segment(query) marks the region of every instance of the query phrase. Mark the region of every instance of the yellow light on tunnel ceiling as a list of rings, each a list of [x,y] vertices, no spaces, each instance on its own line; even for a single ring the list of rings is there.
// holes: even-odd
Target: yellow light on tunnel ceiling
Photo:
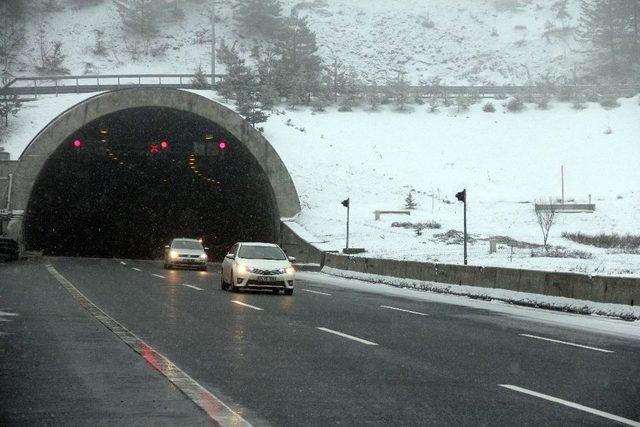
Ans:
[[[205,136],[205,140],[210,141],[208,140],[213,140],[214,138],[215,137],[211,134],[206,134]]]
[[[108,135],[108,133],[109,133],[107,129],[103,128],[99,130],[100,135]]]

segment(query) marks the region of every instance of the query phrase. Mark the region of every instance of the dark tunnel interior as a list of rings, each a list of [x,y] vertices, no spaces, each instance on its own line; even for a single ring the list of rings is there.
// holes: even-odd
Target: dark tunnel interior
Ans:
[[[165,246],[174,237],[202,238],[211,258],[221,258],[227,248],[237,241],[277,241],[278,218],[274,195],[266,176],[254,157],[225,129],[194,114],[173,109],[149,107],[126,110],[111,114],[87,125],[70,136],[47,161],[34,186],[26,213],[25,240],[28,250],[41,250],[47,255],[137,258],[160,258]]]

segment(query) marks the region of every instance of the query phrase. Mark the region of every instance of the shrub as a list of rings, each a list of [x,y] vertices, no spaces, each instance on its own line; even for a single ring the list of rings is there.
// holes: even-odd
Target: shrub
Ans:
[[[616,233],[610,234],[601,233],[594,235],[590,235],[578,232],[574,233],[563,232],[562,237],[582,244],[589,245],[601,248],[614,248],[626,250],[635,250],[640,249],[640,235],[634,235],[628,234],[624,235],[620,235]]]
[[[507,110],[511,112],[516,112],[524,110],[525,108],[524,104],[520,98],[516,97],[512,97],[504,104]]]
[[[488,102],[484,104],[482,110],[485,112],[492,113],[496,111],[494,106],[493,103],[489,102]]]
[[[594,256],[588,252],[576,250],[568,250],[561,248],[554,248],[547,251],[543,251],[535,250],[531,252],[531,257],[540,257],[563,258],[591,259]]]
[[[405,222],[392,222],[391,227],[399,228],[412,229],[441,229],[441,224],[435,221],[430,221],[426,222],[419,223]]]
[[[620,103],[613,97],[603,97],[599,100],[599,104],[604,108],[608,109],[620,107]]]
[[[537,107],[538,109],[543,110],[547,110],[548,108],[548,104],[550,100],[547,96],[543,96],[536,101]]]

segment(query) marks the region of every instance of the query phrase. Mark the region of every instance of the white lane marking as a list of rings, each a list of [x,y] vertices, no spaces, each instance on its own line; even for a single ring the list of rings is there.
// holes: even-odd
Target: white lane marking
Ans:
[[[258,307],[235,300],[230,301],[236,304],[257,310],[262,311],[263,309],[259,307]]]
[[[429,314],[415,311],[408,310],[390,306],[382,305],[379,307],[384,308],[399,311],[414,314],[424,316],[429,316]]]
[[[138,272],[142,271],[142,270],[138,268],[132,267],[132,270],[138,271]]]
[[[114,334],[149,363],[155,369],[161,373],[183,393],[208,415],[213,421],[222,426],[235,426],[251,427],[251,424],[191,377],[167,358],[103,311],[86,297],[70,282],[55,269],[51,264],[47,263],[46,268],[71,295],[77,302]],[[241,407],[239,412],[246,412]]]
[[[599,348],[568,342],[558,340],[549,338],[526,334],[519,334],[520,336],[532,338],[542,340],[548,341],[556,343],[568,345],[576,347],[583,348],[606,353],[614,353],[614,351]]]
[[[612,420],[631,426],[640,427],[640,422],[635,421],[618,416],[582,405],[572,402],[526,389],[517,386],[505,384],[499,384],[499,386],[536,397],[567,406],[576,409]]]
[[[121,261],[119,262],[123,265],[127,265],[125,262]]]
[[[333,294],[317,291],[316,291],[308,289],[301,289],[302,291],[311,293],[323,295],[330,296]]]
[[[202,291],[203,289],[193,285],[187,284],[181,284],[181,286],[183,286],[191,288],[197,290]]]
[[[317,327],[317,329],[346,338],[359,342],[364,344],[373,346],[377,346],[378,344],[373,342],[350,335],[341,332],[326,328],[322,327]]]
[[[156,274],[152,274],[152,276],[159,278],[165,279],[167,277],[160,275]]]

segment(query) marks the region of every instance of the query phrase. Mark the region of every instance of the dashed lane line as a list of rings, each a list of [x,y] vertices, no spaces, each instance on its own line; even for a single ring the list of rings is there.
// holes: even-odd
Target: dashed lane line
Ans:
[[[499,384],[499,386],[508,389],[556,403],[582,411],[615,421],[627,425],[635,427],[640,427],[640,422],[635,421],[615,415],[579,404],[574,402],[568,401],[548,395],[540,393],[513,385],[505,384]]]
[[[121,263],[119,264],[126,265],[127,265],[126,262],[122,261],[118,261]]]
[[[232,302],[239,305],[256,310],[260,311],[264,310],[262,308],[248,304],[242,302],[237,300],[233,300],[230,302]]]
[[[132,267],[132,271],[133,270],[140,272],[143,271],[141,269],[134,267]]]
[[[184,394],[200,408],[217,424],[223,426],[238,426],[251,427],[250,423],[243,418],[236,412],[210,392],[172,362],[118,322],[106,314],[86,297],[70,282],[55,269],[50,263],[44,264],[50,274],[68,291],[77,302],[114,334],[148,362],[151,366],[162,374]],[[242,408],[240,412],[246,411]]]
[[[203,289],[193,285],[187,284],[181,284],[181,286],[184,286],[195,290],[202,291]]]
[[[383,305],[379,306],[382,308],[389,309],[397,311],[404,312],[417,315],[425,316],[429,316],[429,314],[415,311],[404,309],[399,308],[390,306]]]
[[[157,274],[150,274],[153,276],[159,278],[164,279],[167,277]]]
[[[318,327],[316,328],[320,330],[326,332],[346,338],[368,345],[373,346],[377,346],[378,344],[374,342],[370,341],[360,338],[334,330],[322,327]]]
[[[582,348],[607,353],[614,353],[614,351],[604,349],[600,348],[583,345],[564,341],[548,338],[527,334],[518,334],[521,336],[541,340],[562,344]]]
[[[302,291],[311,293],[323,295],[327,296],[331,296],[333,294],[318,291],[307,289],[301,289]]]

